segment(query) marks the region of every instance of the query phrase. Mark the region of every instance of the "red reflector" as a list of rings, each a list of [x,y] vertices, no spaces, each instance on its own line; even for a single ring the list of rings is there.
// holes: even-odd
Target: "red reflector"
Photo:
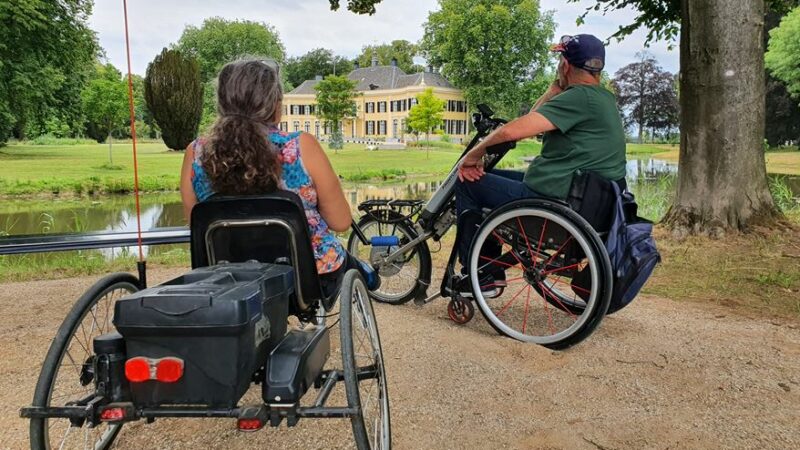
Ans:
[[[156,365],[156,379],[161,382],[170,383],[178,381],[183,376],[184,362],[180,358],[166,357],[159,360]]]
[[[125,362],[125,377],[131,382],[142,382],[150,379],[150,363],[147,358],[141,357],[134,357]]]
[[[259,419],[255,418],[253,419],[238,419],[237,428],[241,431],[253,431],[261,429],[265,424]]]
[[[101,412],[100,417],[101,421],[117,421],[125,419],[125,412],[123,408],[117,407],[113,407],[115,408],[110,408],[106,409]]]

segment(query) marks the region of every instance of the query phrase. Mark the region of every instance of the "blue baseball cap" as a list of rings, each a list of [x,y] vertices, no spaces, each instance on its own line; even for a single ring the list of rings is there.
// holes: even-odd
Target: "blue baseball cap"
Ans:
[[[559,53],[572,65],[577,67],[594,73],[601,72],[605,65],[605,47],[602,41],[590,34],[580,34],[574,36],[566,35],[561,38],[559,43],[553,46],[551,50]]]

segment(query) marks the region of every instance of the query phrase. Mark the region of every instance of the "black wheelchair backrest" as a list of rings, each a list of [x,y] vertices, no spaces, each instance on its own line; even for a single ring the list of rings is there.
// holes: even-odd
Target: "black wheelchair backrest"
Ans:
[[[574,175],[567,201],[570,207],[588,222],[598,234],[602,235],[609,230],[616,206],[617,197],[612,182],[593,172],[585,171]],[[616,182],[621,190],[628,188],[624,178]]]
[[[322,296],[305,213],[301,200],[296,194],[284,191],[277,191],[271,194],[254,196],[215,196],[194,206],[191,215],[191,259],[193,268],[203,267],[216,264],[222,261],[241,262],[252,260],[267,263],[288,263],[294,268],[296,282],[297,312],[305,312],[319,300]]]

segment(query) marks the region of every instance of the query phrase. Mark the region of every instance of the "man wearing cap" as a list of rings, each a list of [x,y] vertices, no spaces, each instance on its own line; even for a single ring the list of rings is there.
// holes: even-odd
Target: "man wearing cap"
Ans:
[[[558,78],[527,114],[494,131],[467,153],[460,164],[456,189],[456,206],[459,217],[467,210],[479,211],[483,208],[495,208],[514,200],[535,197],[566,199],[575,173],[580,170],[594,172],[610,180],[623,180],[626,172],[625,135],[614,95],[600,85],[600,76],[605,64],[605,47],[599,39],[591,35],[584,34],[564,37],[552,50],[561,54],[558,69]],[[541,155],[535,159],[524,173],[500,170],[484,171],[483,160],[487,148],[497,144],[533,137],[544,133]],[[464,266],[476,225],[469,220],[463,220],[459,245],[460,260]],[[471,296],[467,278],[457,288],[465,295]],[[492,280],[486,283],[501,288],[504,280]]]

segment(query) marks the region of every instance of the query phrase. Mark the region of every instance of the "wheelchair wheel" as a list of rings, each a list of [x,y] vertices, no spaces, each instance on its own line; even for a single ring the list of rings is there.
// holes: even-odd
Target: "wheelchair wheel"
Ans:
[[[351,234],[348,243],[348,250],[350,254],[364,261],[369,261],[381,277],[381,285],[379,289],[369,292],[376,301],[392,304],[403,304],[416,297],[417,293],[426,291],[431,272],[431,257],[427,244],[423,242],[417,245],[408,253],[404,257],[387,264],[381,264],[380,260],[395,251],[398,247],[375,247],[368,245],[363,245],[355,234]],[[406,222],[399,222],[391,224],[382,223],[369,216],[364,216],[359,220],[358,224],[367,239],[376,236],[398,236],[401,246],[409,242],[417,236],[413,229]]]
[[[115,302],[122,297],[139,290],[137,278],[127,273],[115,273],[100,280],[79,298],[61,325],[49,349],[41,369],[32,403],[33,407],[56,406],[65,406],[67,402],[79,400],[91,395],[95,389],[92,370],[93,352],[93,338],[115,330],[112,322]],[[119,433],[122,425],[102,424],[92,429],[82,424],[71,424],[70,419],[30,419],[30,440],[32,449],[61,449],[82,448],[105,449],[110,447]]]
[[[340,333],[346,395],[349,408],[359,408],[361,414],[351,419],[355,441],[359,450],[391,449],[391,430],[389,404],[384,364],[377,324],[368,291],[360,274],[355,270],[350,270],[346,274],[342,284],[340,299]]]
[[[469,264],[469,271],[474,296],[482,313],[490,324],[499,332],[520,341],[536,343],[554,349],[568,348],[588,337],[601,322],[610,301],[612,286],[610,262],[601,240],[586,221],[569,208],[553,202],[542,200],[528,200],[509,204],[493,212],[480,227],[472,243]],[[488,289],[504,285],[501,280],[505,281],[505,289]],[[491,296],[486,291],[495,290]]]

